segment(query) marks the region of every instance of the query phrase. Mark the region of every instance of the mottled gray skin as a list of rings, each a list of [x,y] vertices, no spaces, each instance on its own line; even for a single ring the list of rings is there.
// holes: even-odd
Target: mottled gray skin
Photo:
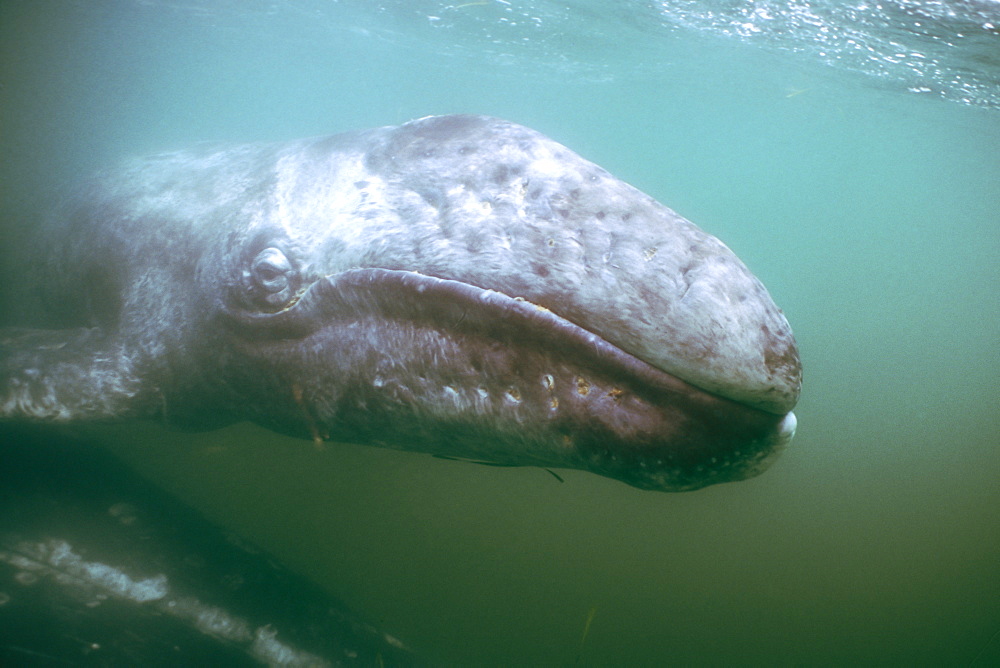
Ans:
[[[45,306],[50,330],[0,329],[0,418],[56,422],[156,417],[187,428],[208,428],[246,419],[300,437],[356,442],[506,463],[587,469],[647,488],[677,491],[758,474],[793,435],[802,370],[790,327],[762,285],[721,241],[557,143],[525,127],[483,116],[426,117],[403,125],[285,143],[198,147],[130,162],[89,182],[46,228],[29,299]]]

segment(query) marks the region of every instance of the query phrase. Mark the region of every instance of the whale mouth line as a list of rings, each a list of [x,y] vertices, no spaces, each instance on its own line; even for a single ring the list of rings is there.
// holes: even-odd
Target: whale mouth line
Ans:
[[[413,271],[381,268],[356,268],[328,275],[311,283],[285,308],[275,313],[228,312],[229,316],[249,326],[255,338],[304,339],[334,320],[366,313],[415,321],[431,322],[439,329],[475,334],[520,346],[535,345],[561,350],[565,356],[588,361],[591,366],[644,387],[658,394],[705,395],[706,400],[725,402],[774,419],[774,414],[717,393],[708,391],[619,347],[597,334],[532,301],[458,280],[437,277]]]
[[[447,329],[473,333],[523,346],[530,345],[563,350],[564,356],[587,360],[591,366],[640,382],[647,387],[676,392],[702,391],[672,373],[659,368],[620,348],[594,332],[565,318],[555,311],[526,299],[461,281],[436,277],[414,272],[386,270],[355,270],[367,274],[361,280],[369,280],[371,286],[379,284],[405,295],[405,303],[414,310],[413,317],[430,319]],[[341,285],[341,278],[335,284]]]

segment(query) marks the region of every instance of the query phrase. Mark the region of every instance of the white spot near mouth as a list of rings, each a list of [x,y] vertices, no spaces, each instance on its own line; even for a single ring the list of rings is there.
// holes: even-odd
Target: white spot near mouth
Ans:
[[[797,419],[793,412],[789,412],[778,426],[777,440],[780,448],[783,447],[789,443],[795,435],[797,424]]]
[[[450,385],[445,385],[442,389],[443,398],[445,402],[452,405],[456,408],[462,409],[467,402],[460,392]]]

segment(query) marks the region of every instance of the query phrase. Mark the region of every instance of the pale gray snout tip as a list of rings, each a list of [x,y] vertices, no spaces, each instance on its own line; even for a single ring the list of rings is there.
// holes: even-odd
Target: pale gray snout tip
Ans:
[[[797,423],[797,419],[793,412],[789,412],[777,426],[777,434],[776,441],[779,448],[787,446],[794,436],[796,431]]]

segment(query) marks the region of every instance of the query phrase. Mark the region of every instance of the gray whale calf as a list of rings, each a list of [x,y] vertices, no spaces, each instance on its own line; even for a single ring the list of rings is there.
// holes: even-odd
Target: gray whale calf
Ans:
[[[149,418],[196,430],[246,420],[298,437],[369,444],[497,463],[585,469],[646,489],[681,491],[749,477],[762,471],[793,436],[802,369],[789,324],[761,284],[726,246],[674,212],[559,144],[525,127],[488,117],[461,115],[422,118],[403,125],[275,144],[207,145],[132,161],[94,178],[44,227],[24,303],[44,307],[44,319],[0,331],[0,419],[52,423]]]

